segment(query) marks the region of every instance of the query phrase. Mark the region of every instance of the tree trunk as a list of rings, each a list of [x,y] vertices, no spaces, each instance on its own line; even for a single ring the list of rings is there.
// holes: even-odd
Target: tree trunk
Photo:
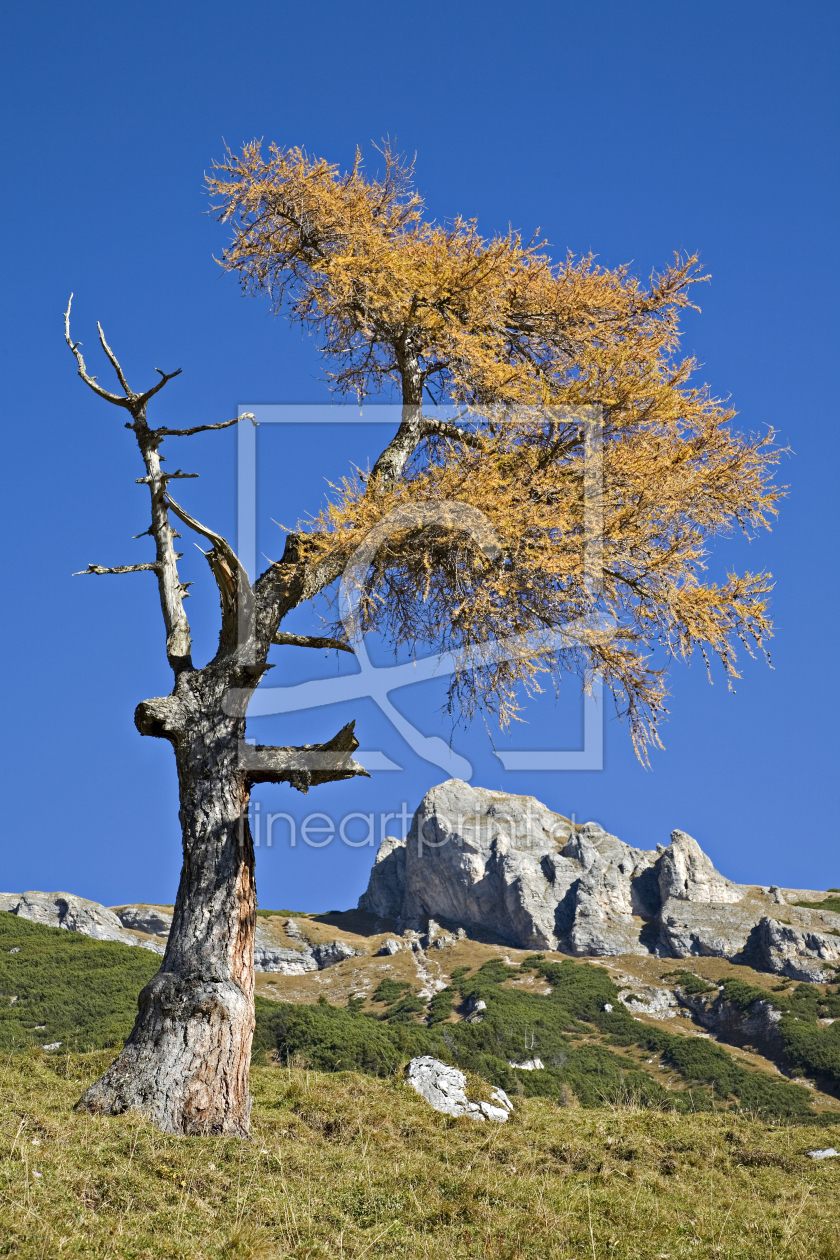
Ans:
[[[65,317],[65,337],[83,381],[101,398],[128,411],[145,467],[152,508],[148,531],[157,545],[155,562],[109,567],[90,564],[85,572],[100,575],[155,571],[167,636],[167,655],[176,678],[172,695],[145,701],[136,709],[135,722],[140,734],[169,740],[176,753],[184,859],[172,927],[160,971],[140,994],[134,1030],[114,1063],[83,1095],[76,1107],[95,1114],[118,1114],[135,1107],[167,1133],[248,1135],[250,1108],[248,1081],[254,1022],[254,942],[256,915],[253,844],[246,816],[251,786],[257,782],[287,783],[304,793],[312,786],[368,774],[350,755],[358,746],[352,721],[324,743],[291,747],[251,747],[245,743],[245,718],[249,700],[265,671],[272,643],[302,642],[302,636],[275,636],[285,615],[341,576],[342,564],[337,556],[308,562],[300,536],[289,533],[282,559],[272,564],[253,584],[226,539],[190,516],[169,494],[169,482],[197,474],[163,471],[159,447],[166,437],[186,437],[212,429],[224,429],[247,417],[184,429],[148,428],[146,403],[180,372],[160,374],[161,380],[143,394],[134,392],[99,326],[100,341],[124,393],[110,393],[88,374],[79,343],[71,340],[69,302]],[[213,545],[205,554],[220,594],[221,624],[217,654],[202,670],[192,667],[189,625],[182,605],[188,588],[180,582],[170,512]]]
[[[254,978],[253,961],[256,906],[253,845],[247,818],[249,786],[238,763],[237,750],[242,720],[216,714],[191,723],[190,737],[176,742],[183,848],[183,866],[170,936],[160,971],[140,993],[136,1024],[118,1059],[83,1095],[76,1107],[96,1114],[117,1114],[134,1107],[167,1133],[248,1135],[250,1106],[248,1079],[254,1020]],[[158,714],[165,701],[149,701],[137,711],[140,729],[151,711]]]

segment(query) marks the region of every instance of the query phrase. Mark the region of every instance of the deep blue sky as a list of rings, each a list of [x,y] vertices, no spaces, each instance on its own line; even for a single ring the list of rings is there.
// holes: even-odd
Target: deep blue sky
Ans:
[[[150,383],[154,367],[182,367],[150,419],[180,425],[227,419],[241,402],[328,402],[315,344],[271,317],[214,266],[226,233],[204,214],[203,173],[215,157],[255,135],[345,163],[387,132],[417,158],[417,178],[433,217],[476,216],[483,231],[542,228],[556,255],[594,251],[608,266],[630,261],[645,276],[678,249],[697,249],[714,278],[685,327],[685,348],[703,360],[702,377],[737,406],[744,429],[775,425],[795,453],[781,471],[792,490],[773,534],[721,544],[712,569],[769,567],[776,576],[774,670],[748,660],[734,696],[718,674],[710,688],[701,664],[674,667],[666,748],[640,767],[621,724],[609,722],[603,772],[505,773],[480,722],[453,743],[475,765],[473,783],[533,795],[580,821],[592,817],[626,840],[651,848],[677,826],[693,834],[730,878],[809,887],[840,885],[836,792],[837,234],[837,4],[667,2],[386,4],[185,3],[7,5],[3,37],[3,337],[5,583],[3,768],[6,775],[0,889],[65,889],[108,902],[174,899],[180,861],[175,782],[169,745],[138,737],[132,722],[137,701],[170,689],[152,576],[71,578],[90,561],[113,565],[147,558],[147,499],[136,452],[117,412],[84,390],[62,338],[61,315],[74,290],[74,331],[105,380],[94,337],[98,317],[134,383]],[[364,747],[382,749],[405,769],[299,796],[284,786],[259,789],[263,809],[330,813],[411,810],[442,772],[415,756],[368,700],[251,724],[261,742],[323,739],[353,715]],[[376,454],[382,429],[329,430],[260,431],[259,541],[269,555],[280,549],[274,518],[288,524],[318,505],[328,478]],[[335,843],[317,851],[281,842],[258,855],[260,904],[313,909],[351,906],[365,885],[373,850]],[[184,441],[169,457],[203,476],[181,486],[181,498],[199,518],[235,539],[236,444],[233,432]],[[574,747],[581,721],[570,688],[560,706],[545,696],[510,738],[510,747]],[[200,658],[211,651],[217,603],[203,560],[186,538],[185,575],[196,583],[189,607]],[[426,734],[450,735],[438,711],[439,683],[393,694]],[[284,657],[301,678],[336,669],[334,660]]]

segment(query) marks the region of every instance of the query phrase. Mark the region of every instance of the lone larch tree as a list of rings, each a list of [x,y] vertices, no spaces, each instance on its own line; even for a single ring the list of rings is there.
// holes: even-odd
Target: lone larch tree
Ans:
[[[88,574],[155,573],[175,684],[170,695],[141,702],[134,717],[139,733],[171,741],[178,771],[184,858],[172,929],[160,970],[139,996],[137,1022],[123,1050],[77,1106],[101,1114],[140,1108],[167,1133],[248,1134],[256,884],[247,810],[252,784],[284,781],[298,790],[363,774],[352,722],[323,743],[293,749],[245,744],[246,707],[276,645],[329,646],[352,651],[357,635],[373,628],[395,644],[455,651],[461,663],[449,686],[451,711],[467,717],[480,705],[509,721],[521,695],[573,668],[587,684],[597,673],[612,690],[641,757],[656,734],[666,695],[661,661],[699,651],[737,678],[734,643],[762,651],[769,635],[767,574],[730,575],[722,585],[704,578],[708,543],[718,532],[767,526],[780,492],[770,478],[778,455],[771,432],[749,438],[732,431],[733,412],[691,381],[695,361],[678,357],[679,318],[701,276],[696,257],[677,257],[645,286],[625,268],[603,269],[591,256],[553,264],[540,241],[525,243],[514,233],[484,239],[473,221],[429,222],[408,166],[385,145],[382,176],[367,178],[358,155],[349,173],[296,149],[263,151],[256,142],[217,164],[208,182],[218,217],[232,226],[232,240],[220,261],[245,287],[318,334],[334,390],[363,397],[396,387],[402,399],[402,421],[368,473],[349,475],[320,514],[287,536],[283,555],[252,582],[226,539],[194,518],[171,494],[171,482],[192,474],[163,470],[163,440],[226,427],[249,418],[178,429],[149,427],[147,406],[177,371],[137,393],[99,328],[99,339],[120,387],[112,393],[91,376],[65,315],[65,336],[88,388],[124,412],[139,447],[150,497],[154,559],[143,564],[88,568]],[[194,666],[172,518],[210,543],[206,556],[222,602],[218,649],[209,664]],[[303,602],[334,591],[342,578],[353,597],[325,636],[281,632],[283,619]],[[589,513],[593,433],[600,453],[596,514]]]

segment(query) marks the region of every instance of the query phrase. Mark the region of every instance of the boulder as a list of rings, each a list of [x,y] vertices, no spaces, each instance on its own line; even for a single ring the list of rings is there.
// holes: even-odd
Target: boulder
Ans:
[[[759,922],[755,936],[755,966],[759,969],[800,981],[824,983],[833,977],[840,962],[840,936],[825,933],[782,923],[769,917],[763,917]]]
[[[421,1056],[411,1060],[407,1068],[407,1083],[428,1102],[435,1110],[454,1117],[465,1116],[481,1121],[487,1119],[499,1122],[506,1121],[513,1105],[504,1090],[495,1087],[490,1094],[494,1101],[471,1102],[466,1095],[466,1077],[462,1072],[430,1056]]]
[[[122,926],[131,930],[138,931],[167,939],[171,928],[173,916],[172,912],[156,907],[139,904],[115,907],[114,911]]]

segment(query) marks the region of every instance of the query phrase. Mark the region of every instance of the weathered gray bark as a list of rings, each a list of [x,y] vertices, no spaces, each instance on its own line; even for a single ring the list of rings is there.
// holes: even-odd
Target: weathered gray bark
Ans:
[[[249,699],[266,668],[266,658],[282,617],[339,575],[328,566],[308,563],[294,534],[288,540],[284,557],[252,585],[226,540],[188,515],[167,493],[170,480],[194,474],[164,473],[158,448],[164,439],[228,425],[199,426],[188,430],[149,429],[145,404],[175,373],[142,395],[132,392],[100,329],[100,338],[125,394],[109,394],[88,374],[78,345],[70,340],[68,307],[65,333],[85,383],[107,401],[128,410],[147,474],[138,480],[150,487],[155,562],[109,568],[91,564],[85,572],[98,575],[152,570],[157,577],[166,633],[167,655],[176,678],[172,694],[140,703],[134,719],[141,734],[170,740],[176,756],[184,859],[172,928],[160,971],[140,994],[135,1027],[118,1059],[83,1095],[76,1107],[101,1115],[139,1108],[164,1132],[248,1135],[249,1122],[249,1062],[254,1023],[254,939],[256,916],[253,845],[247,819],[250,790],[254,782],[287,782],[304,792],[312,785],[367,773],[351,756],[357,745],[351,723],[325,744],[291,748],[255,748],[245,743],[245,716]],[[179,580],[170,511],[213,544],[206,556],[220,592],[222,620],[218,651],[207,667],[195,670],[190,655],[190,631],[183,605],[186,588]]]
[[[256,915],[253,844],[246,815],[253,783],[285,782],[303,792],[318,784],[367,774],[351,755],[358,746],[351,723],[325,743],[294,748],[253,747],[245,743],[245,718],[249,700],[266,669],[271,644],[353,649],[339,640],[278,633],[283,617],[342,575],[342,561],[309,559],[304,540],[290,533],[283,557],[252,584],[227,540],[190,516],[169,494],[169,482],[197,474],[163,471],[159,447],[165,438],[229,427],[244,418],[181,430],[148,428],[146,404],[175,374],[160,373],[160,383],[140,395],[132,391],[100,327],[100,340],[124,393],[109,393],[88,373],[78,344],[71,341],[68,304],[64,332],[83,381],[101,398],[127,411],[144,463],[151,504],[150,534],[157,548],[154,562],[110,567],[91,564],[84,573],[98,575],[151,571],[156,574],[166,633],[166,652],[176,680],[171,695],[141,702],[134,716],[140,734],[170,740],[176,756],[184,859],[172,926],[160,971],[140,994],[135,1027],[116,1061],[83,1095],[76,1107],[101,1115],[139,1108],[165,1133],[247,1135],[249,1124],[249,1062],[254,1023],[254,942]],[[190,630],[183,604],[188,589],[179,579],[171,514],[212,544],[206,556],[221,596],[221,627],[217,655],[201,670],[192,666]],[[417,445],[431,434],[478,444],[478,437],[421,415],[422,373],[406,351],[403,423],[375,466],[372,485],[399,477]]]

